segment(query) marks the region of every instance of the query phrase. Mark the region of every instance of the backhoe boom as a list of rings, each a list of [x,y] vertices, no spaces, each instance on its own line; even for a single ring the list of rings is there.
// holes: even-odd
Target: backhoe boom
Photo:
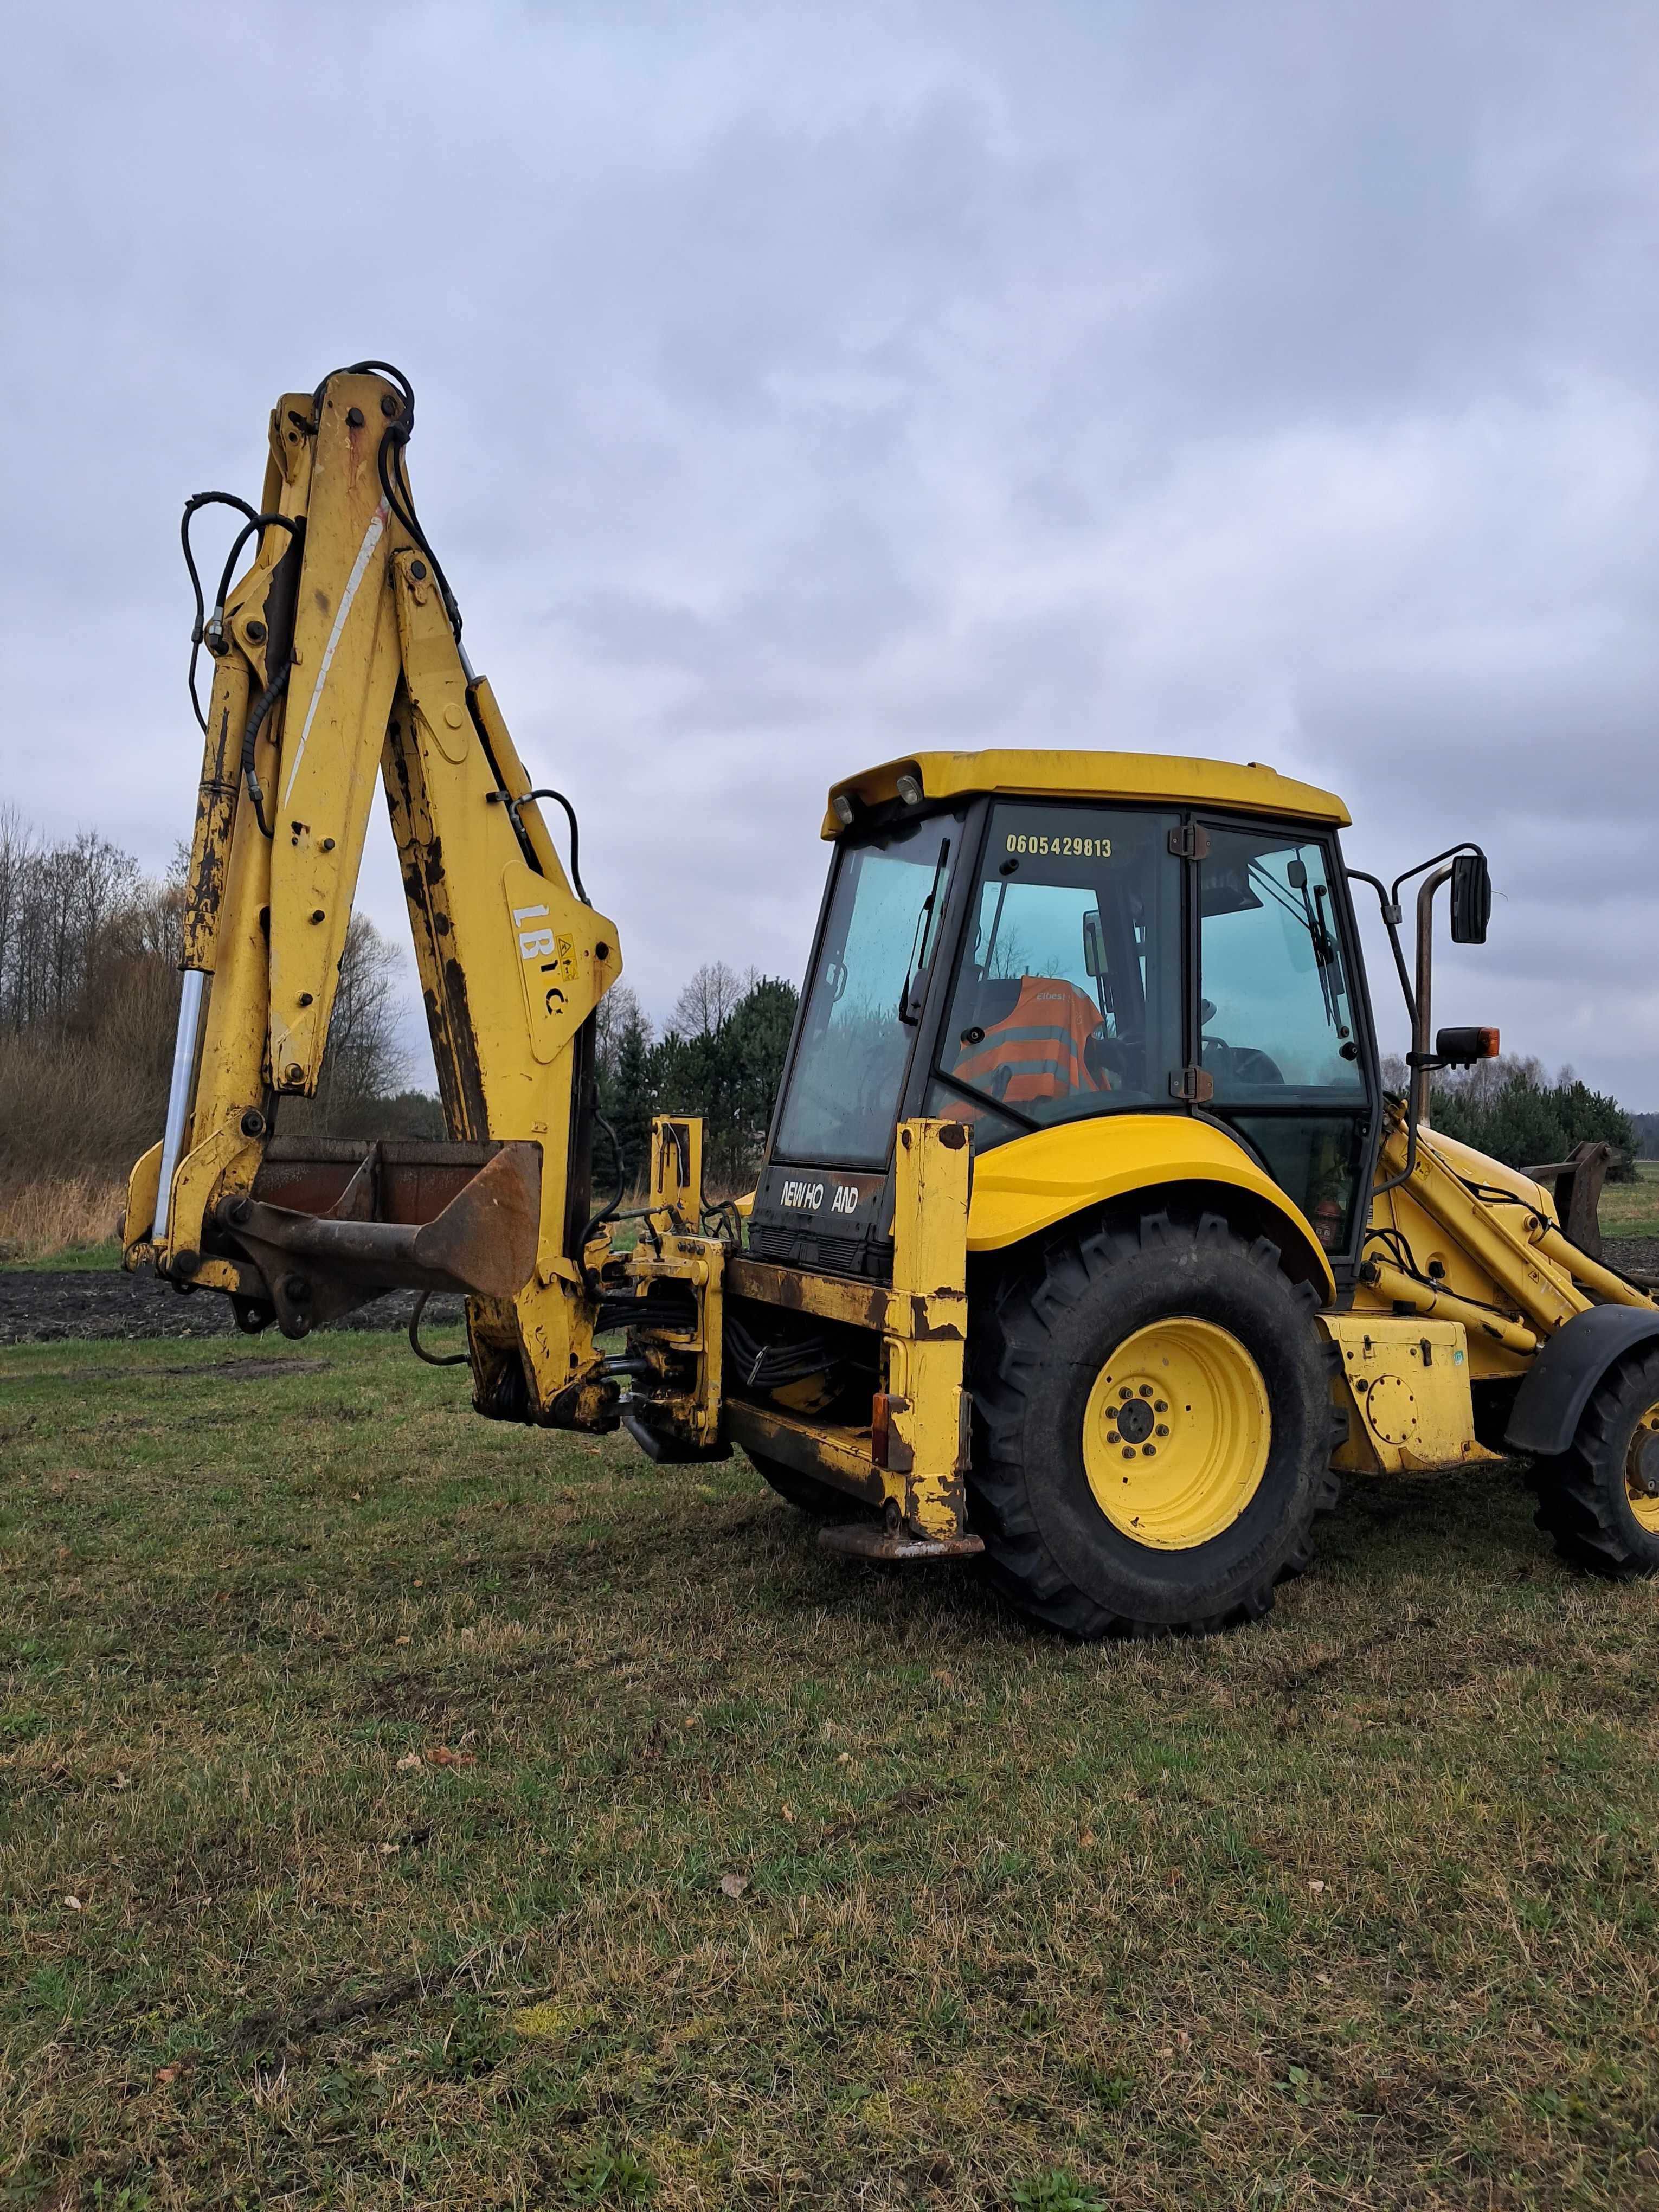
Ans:
[[[418,527],[403,464],[413,399],[403,380],[367,364],[276,404],[253,564],[204,628],[215,665],[185,915],[185,984],[166,1135],[134,1171],[127,1223],[128,1265],[149,1258],[176,1281],[229,1291],[246,1326],[274,1320],[293,1336],[387,1286],[468,1291],[476,1395],[485,1410],[590,1425],[615,1425],[593,1335],[582,1244],[591,1212],[592,1014],[622,968],[617,929],[574,891],[488,683],[468,666],[447,586]],[[450,1204],[428,1222],[397,1219],[397,1182],[377,1147],[331,1184],[326,1148],[276,1135],[283,1099],[316,1093],[377,776],[385,786],[455,1166]],[[307,1183],[316,1207],[274,1203]]]

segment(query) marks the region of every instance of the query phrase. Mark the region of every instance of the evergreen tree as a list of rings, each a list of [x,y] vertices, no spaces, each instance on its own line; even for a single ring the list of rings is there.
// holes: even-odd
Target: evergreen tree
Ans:
[[[1508,1069],[1498,1083],[1439,1082],[1433,1087],[1431,1112],[1434,1127],[1509,1165],[1522,1168],[1565,1160],[1580,1142],[1605,1139],[1615,1148],[1609,1180],[1633,1181],[1637,1137],[1631,1119],[1611,1097],[1595,1092],[1565,1067],[1552,1085],[1534,1063]]]

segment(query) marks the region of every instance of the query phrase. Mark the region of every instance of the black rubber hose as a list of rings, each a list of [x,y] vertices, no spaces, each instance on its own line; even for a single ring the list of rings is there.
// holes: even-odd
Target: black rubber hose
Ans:
[[[520,807],[532,800],[552,799],[561,805],[567,817],[570,834],[570,875],[573,886],[583,903],[592,905],[582,882],[579,863],[580,835],[578,819],[572,802],[562,793],[550,787],[531,790],[518,799],[507,800],[508,811],[517,826]]]
[[[432,1292],[423,1290],[418,1296],[410,1317],[408,1333],[410,1346],[417,1358],[426,1364],[440,1367],[466,1364],[471,1357],[468,1352],[443,1356],[432,1354],[422,1346],[419,1340],[418,1328],[421,1316]]]

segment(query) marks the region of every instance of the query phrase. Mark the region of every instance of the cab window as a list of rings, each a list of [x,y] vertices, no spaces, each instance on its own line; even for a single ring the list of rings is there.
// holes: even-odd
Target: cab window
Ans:
[[[1324,842],[1291,831],[1243,831],[1211,827],[1208,850],[1200,863],[1200,1066],[1213,1083],[1211,1110],[1230,1121],[1265,1160],[1275,1178],[1306,1214],[1328,1250],[1346,1249],[1365,1149],[1368,1095],[1350,983]]]
[[[961,835],[961,817],[928,816],[842,848],[778,1129],[775,1150],[781,1158],[872,1169],[884,1165],[892,1147],[897,1109],[916,1020],[937,949],[951,868]]]
[[[1176,816],[1088,806],[1003,802],[994,807],[927,1111],[973,1122],[980,1150],[1027,1129],[1084,1115],[1169,1103],[1168,1073],[1180,1064],[1180,867],[1169,851]]]

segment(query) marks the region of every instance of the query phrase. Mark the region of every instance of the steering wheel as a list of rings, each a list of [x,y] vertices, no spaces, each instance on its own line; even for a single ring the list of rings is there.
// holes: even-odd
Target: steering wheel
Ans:
[[[1267,1054],[1255,1048],[1232,1048],[1218,1037],[1203,1036],[1201,1042],[1204,1062],[1212,1073],[1220,1073],[1238,1083],[1255,1085],[1285,1085],[1285,1076],[1277,1063]]]
[[[1108,1036],[1103,1025],[1092,1031],[1085,1042],[1084,1055],[1085,1066],[1097,1081],[1105,1079],[1106,1087],[1130,1085],[1138,1069],[1144,1066],[1145,1039],[1133,1032]]]

